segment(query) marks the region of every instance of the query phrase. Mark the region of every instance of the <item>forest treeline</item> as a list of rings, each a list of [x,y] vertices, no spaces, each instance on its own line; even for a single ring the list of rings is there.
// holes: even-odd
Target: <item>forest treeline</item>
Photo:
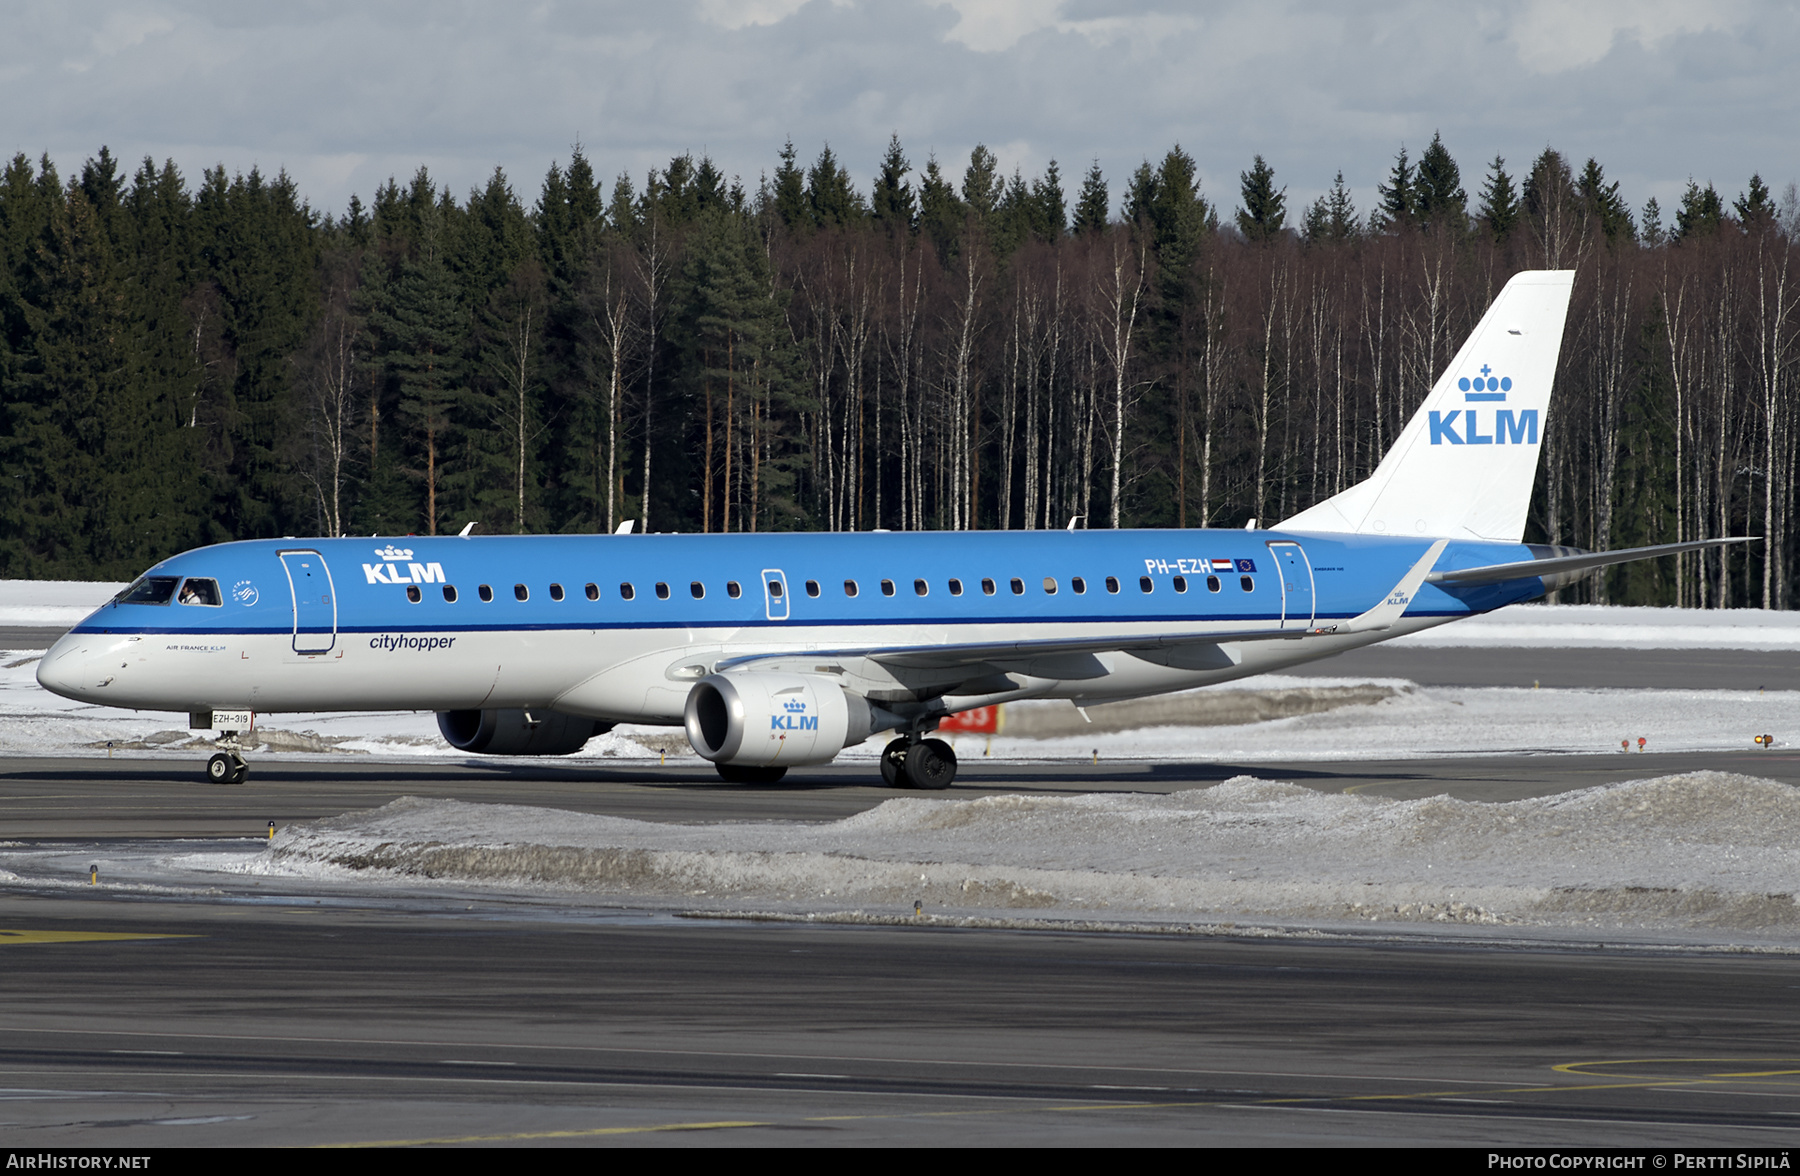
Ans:
[[[1194,160],[1178,147],[1113,186],[1096,164],[1069,193],[1056,164],[1030,179],[978,146],[956,178],[932,158],[916,170],[896,137],[865,193],[828,147],[806,165],[790,142],[753,191],[702,157],[606,184],[580,150],[550,168],[529,208],[501,170],[460,202],[423,170],[332,217],[314,210],[288,177],[207,170],[193,188],[171,163],[127,171],[104,149],[65,182],[48,160],[13,158],[0,186],[0,577],[126,578],[166,555],[209,542],[280,535],[488,532],[712,531],[1270,525],[1366,476],[1509,276],[1528,267],[1578,271],[1527,539],[1600,549],[1742,533],[1766,536],[1760,545],[1601,573],[1563,598],[1700,606],[1790,607],[1795,569],[1797,204],[1792,184],[1779,203],[1756,176],[1734,200],[1693,182],[1668,219],[1654,201],[1634,213],[1594,159],[1578,169],[1552,149],[1514,173],[1497,157],[1472,196],[1450,151],[1436,138],[1416,160],[1401,150],[1372,209],[1356,209],[1342,178],[1310,207],[1294,208],[1260,156],[1227,202],[1200,190]]]

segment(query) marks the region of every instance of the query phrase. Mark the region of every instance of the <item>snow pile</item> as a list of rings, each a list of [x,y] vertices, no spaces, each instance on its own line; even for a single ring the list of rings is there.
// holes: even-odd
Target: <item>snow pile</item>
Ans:
[[[1698,772],[1503,804],[1346,796],[1241,776],[1214,788],[1166,795],[1004,796],[973,800],[897,799],[845,820],[821,825],[737,823],[674,825],[528,808],[406,798],[370,812],[288,827],[245,870],[277,876],[420,878],[503,888],[563,889],[726,910],[906,910],[917,900],[933,911],[1052,911],[1167,920],[1285,919],[1715,930],[1800,940],[1800,791],[1773,781]]]

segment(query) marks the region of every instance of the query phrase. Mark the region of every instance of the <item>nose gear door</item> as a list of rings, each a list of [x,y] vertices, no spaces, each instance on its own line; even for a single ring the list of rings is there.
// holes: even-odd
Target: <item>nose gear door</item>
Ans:
[[[335,589],[329,570],[321,554],[312,550],[278,552],[289,580],[294,616],[292,648],[297,653],[311,655],[327,653],[334,648],[337,632],[337,607]]]

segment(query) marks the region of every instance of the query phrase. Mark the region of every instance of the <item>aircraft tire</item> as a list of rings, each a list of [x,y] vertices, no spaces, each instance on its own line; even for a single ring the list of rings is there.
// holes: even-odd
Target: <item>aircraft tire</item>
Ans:
[[[788,769],[784,766],[753,766],[716,763],[715,768],[723,781],[736,784],[772,784],[781,780],[786,774]]]
[[[948,743],[938,739],[925,739],[916,744],[907,752],[905,760],[905,777],[912,787],[929,790],[947,789],[953,784],[957,768],[956,756]]]
[[[231,777],[231,783],[238,784],[244,783],[247,779],[249,772],[249,768],[248,764],[242,761],[238,761],[235,766],[235,769]]]
[[[212,756],[207,763],[206,772],[209,781],[216,783],[231,783],[236,782],[236,766],[229,755],[219,753]]]
[[[908,747],[906,738],[896,738],[888,743],[882,751],[879,762],[881,776],[884,784],[891,788],[910,787],[910,782],[905,773],[905,764]]]

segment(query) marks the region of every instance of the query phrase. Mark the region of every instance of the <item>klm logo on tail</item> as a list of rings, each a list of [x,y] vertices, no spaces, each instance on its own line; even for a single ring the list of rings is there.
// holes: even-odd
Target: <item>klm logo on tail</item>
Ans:
[[[1482,433],[1482,412],[1474,407],[1445,411],[1431,410],[1428,415],[1431,445],[1537,444],[1539,439],[1539,410],[1532,408],[1517,412],[1507,409],[1493,409],[1488,432]],[[1505,402],[1513,386],[1512,378],[1492,376],[1490,365],[1483,364],[1478,376],[1458,378],[1457,388],[1464,393],[1465,402]]]

